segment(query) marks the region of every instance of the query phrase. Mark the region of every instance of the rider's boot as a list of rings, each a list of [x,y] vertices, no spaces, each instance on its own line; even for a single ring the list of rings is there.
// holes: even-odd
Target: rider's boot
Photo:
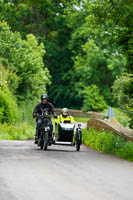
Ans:
[[[35,140],[35,142],[33,143],[38,144],[39,139],[38,135],[38,131],[36,131]]]
[[[33,143],[38,144],[38,138],[35,137],[35,142]]]

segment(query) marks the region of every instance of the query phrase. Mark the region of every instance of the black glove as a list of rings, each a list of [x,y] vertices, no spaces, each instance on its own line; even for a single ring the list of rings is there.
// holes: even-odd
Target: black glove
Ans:
[[[33,118],[34,118],[38,115],[36,113],[33,113]]]
[[[33,118],[35,118],[39,117],[39,114],[37,113],[33,113]]]

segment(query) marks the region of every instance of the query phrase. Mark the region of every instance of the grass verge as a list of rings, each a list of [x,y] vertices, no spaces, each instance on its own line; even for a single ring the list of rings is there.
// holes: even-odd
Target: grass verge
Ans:
[[[124,140],[123,136],[117,136],[112,132],[108,133],[103,130],[104,131],[99,131],[92,129],[86,130],[88,129],[83,129],[82,132],[83,132],[82,141],[85,144],[96,150],[111,154],[113,154],[119,157],[123,158],[127,160],[133,161],[133,142],[127,141]]]
[[[90,118],[86,118],[74,117],[75,121],[78,122],[82,122],[86,123],[89,119]]]
[[[25,140],[34,138],[35,132],[35,127],[34,127],[31,125],[25,122],[23,123],[22,123],[18,125],[9,125],[5,123],[6,124],[0,124],[0,140]]]

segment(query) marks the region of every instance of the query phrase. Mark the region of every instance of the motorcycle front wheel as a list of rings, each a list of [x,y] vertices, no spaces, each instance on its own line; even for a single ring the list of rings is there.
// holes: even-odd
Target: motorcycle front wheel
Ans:
[[[44,135],[44,142],[43,149],[46,150],[47,150],[48,146],[48,139],[49,139],[48,135],[49,137],[48,132],[45,132]]]
[[[44,142],[43,138],[41,138],[39,145],[41,150],[43,150]]]

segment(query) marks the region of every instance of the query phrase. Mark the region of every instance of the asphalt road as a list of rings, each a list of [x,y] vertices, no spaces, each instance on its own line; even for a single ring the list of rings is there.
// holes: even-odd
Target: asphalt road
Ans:
[[[65,146],[53,146],[49,147],[48,151],[39,150],[36,145],[34,145],[33,141],[0,141],[0,200],[133,200],[133,163],[115,157],[111,155],[107,155],[90,149],[82,145],[80,152],[76,152],[75,147]]]

